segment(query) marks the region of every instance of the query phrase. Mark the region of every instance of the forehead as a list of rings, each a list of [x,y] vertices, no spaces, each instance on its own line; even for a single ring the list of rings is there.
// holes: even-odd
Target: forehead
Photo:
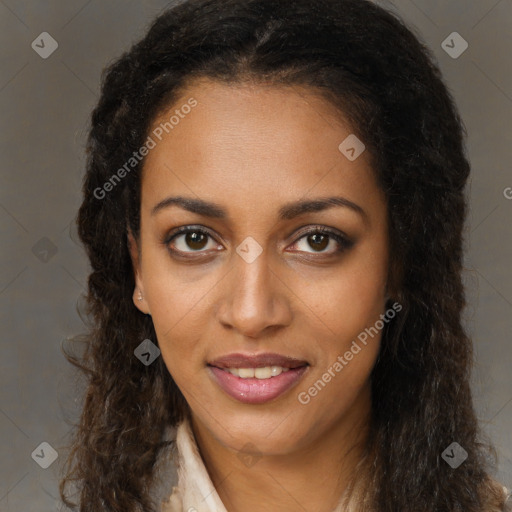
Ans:
[[[154,203],[168,195],[184,194],[218,202],[219,197],[230,197],[232,204],[237,195],[245,198],[245,207],[267,204],[272,196],[283,203],[309,194],[326,196],[338,191],[362,202],[364,195],[379,194],[366,150],[352,162],[340,151],[339,146],[349,137],[354,137],[352,128],[338,110],[312,90],[295,86],[279,86],[244,84],[230,85],[204,79],[188,86],[177,101],[166,109],[154,120],[150,132],[155,144],[145,159],[143,178],[143,198]]]

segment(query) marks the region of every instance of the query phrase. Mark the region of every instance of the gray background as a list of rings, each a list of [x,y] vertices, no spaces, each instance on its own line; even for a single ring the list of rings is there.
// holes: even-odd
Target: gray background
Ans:
[[[89,113],[97,101],[101,69],[142,36],[150,21],[169,3],[164,1],[62,0],[35,3],[27,0],[0,0],[0,99],[2,118],[0,197],[0,225],[2,245],[0,272],[0,310],[2,329],[0,423],[0,511],[55,511],[59,505],[57,486],[63,456],[62,447],[68,442],[69,420],[75,419],[78,412],[71,370],[60,351],[64,338],[85,331],[76,309],[77,299],[83,293],[89,267],[72,225],[80,200],[81,179],[84,167],[84,145]],[[512,185],[510,116],[512,108],[511,66],[512,34],[512,0],[396,0],[395,8],[433,50],[446,80],[457,101],[468,132],[468,149],[473,168],[470,189],[471,210],[467,226],[466,279],[469,303],[465,321],[475,343],[474,393],[477,410],[484,429],[495,443],[499,456],[498,480],[512,488],[512,391],[510,334],[512,327],[512,279],[509,267],[512,260],[511,221],[512,203],[503,192]],[[45,440],[62,454],[48,469],[41,469],[30,455]],[[49,32],[60,46],[47,60],[40,57],[30,45],[44,31]],[[440,45],[455,30],[470,44],[467,50],[455,60]]]

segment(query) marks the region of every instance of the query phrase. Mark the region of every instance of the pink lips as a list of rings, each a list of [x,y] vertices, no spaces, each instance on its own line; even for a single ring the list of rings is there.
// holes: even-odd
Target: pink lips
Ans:
[[[252,404],[261,404],[274,399],[286,392],[298,382],[307,370],[308,362],[297,359],[272,353],[266,353],[252,356],[240,354],[232,354],[212,361],[208,366],[212,376],[219,386],[230,396],[243,403]],[[226,368],[259,368],[268,366],[280,366],[291,369],[277,376],[266,379],[249,378],[244,379],[230,373]]]

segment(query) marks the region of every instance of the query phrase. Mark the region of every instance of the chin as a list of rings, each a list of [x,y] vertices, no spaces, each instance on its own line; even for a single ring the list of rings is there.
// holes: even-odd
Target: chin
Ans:
[[[236,451],[246,451],[251,449],[247,445],[254,445],[259,452],[267,454],[285,454],[295,450],[299,441],[308,435],[304,430],[304,422],[300,420],[292,422],[293,414],[265,415],[252,413],[247,415],[241,414],[230,414],[224,417],[216,417],[216,420],[207,423],[213,434],[222,444]],[[301,425],[301,431],[292,431],[297,422]]]

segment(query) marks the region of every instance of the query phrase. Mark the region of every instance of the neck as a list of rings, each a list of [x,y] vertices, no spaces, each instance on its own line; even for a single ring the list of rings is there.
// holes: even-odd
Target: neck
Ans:
[[[237,452],[219,443],[203,425],[192,415],[191,424],[203,461],[220,498],[229,512],[244,512],[248,510],[256,510],[253,505],[257,504],[257,510],[280,510],[280,512],[295,512],[299,510],[306,510],[310,512],[332,512],[340,503],[351,481],[358,463],[363,457],[368,435],[371,410],[371,395],[369,386],[362,391],[355,406],[327,429],[317,434],[312,441],[287,454],[264,454],[254,457],[250,455],[243,457]]]

